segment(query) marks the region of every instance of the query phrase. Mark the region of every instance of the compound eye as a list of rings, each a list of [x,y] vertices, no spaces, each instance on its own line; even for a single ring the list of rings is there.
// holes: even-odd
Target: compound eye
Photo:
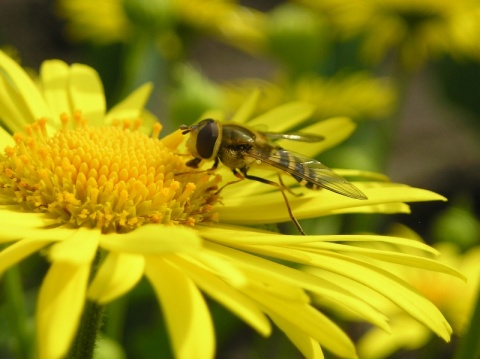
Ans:
[[[199,124],[200,126],[204,121],[205,125],[198,131],[196,148],[199,155],[204,159],[211,159],[214,155],[214,150],[219,134],[219,125],[213,120],[209,119],[208,120],[204,120]]]

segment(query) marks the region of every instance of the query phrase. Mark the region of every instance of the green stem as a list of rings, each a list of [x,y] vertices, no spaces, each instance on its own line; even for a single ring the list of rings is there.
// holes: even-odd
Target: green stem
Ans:
[[[477,294],[477,300],[471,316],[468,331],[464,334],[462,338],[458,349],[455,354],[454,359],[465,359],[480,358],[480,289]]]
[[[33,349],[32,348],[32,333],[29,332],[27,324],[29,320],[25,307],[25,303],[19,270],[16,265],[5,272],[3,279],[5,296],[7,305],[7,313],[10,320],[12,331],[12,337],[15,342],[15,357],[22,359],[32,358]]]
[[[69,359],[93,359],[98,336],[99,330],[103,322],[103,309],[104,307],[95,302],[87,301],[84,310],[76,337],[66,358]],[[92,264],[92,268],[90,278],[92,278],[98,269],[101,259],[100,253],[97,253],[96,257]]]
[[[98,331],[102,322],[103,314],[103,307],[93,302],[88,301],[86,304],[79,329],[75,341],[70,350],[70,352],[67,357],[69,359],[93,359],[94,352],[96,344]]]

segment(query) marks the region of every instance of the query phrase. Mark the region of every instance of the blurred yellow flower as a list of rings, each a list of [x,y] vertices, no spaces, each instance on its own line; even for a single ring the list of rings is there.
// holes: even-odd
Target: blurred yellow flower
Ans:
[[[294,81],[281,81],[272,82],[256,79],[245,79],[228,82],[222,85],[227,109],[232,111],[240,105],[242,100],[256,88],[260,88],[264,95],[262,102],[257,110],[260,113],[273,108],[287,101],[301,101],[314,105],[313,115],[316,120],[328,118],[334,116],[347,116],[357,120],[361,119],[384,118],[395,111],[396,95],[393,87],[389,85],[386,79],[376,78],[364,72],[347,75],[339,75],[329,78],[313,75],[306,75]]]
[[[182,27],[192,28],[197,32],[210,34],[232,45],[247,51],[253,51],[263,44],[264,35],[262,31],[265,19],[263,14],[253,9],[238,5],[235,1],[225,0],[209,0],[205,1],[185,0],[155,0],[151,1],[129,0],[57,0],[57,12],[60,17],[65,19],[67,34],[73,39],[79,41],[88,41],[94,43],[106,43],[127,41],[131,40],[135,27],[145,27],[152,26],[151,31],[158,29],[164,30],[159,36],[159,43],[166,42],[171,46],[176,36],[173,32]]]
[[[439,243],[434,246],[441,254],[439,261],[458,270],[465,275],[467,282],[461,281],[456,278],[436,272],[419,271],[402,266],[391,266],[388,270],[409,282],[420,294],[427,298],[439,308],[452,325],[454,333],[461,336],[467,328],[474,307],[477,294],[480,287],[480,247],[475,247],[462,254],[454,243]],[[357,343],[360,357],[372,359],[386,358],[401,349],[414,350],[426,345],[431,336],[431,332],[423,325],[413,319],[390,302],[380,298],[371,304],[387,314],[390,319],[391,332],[386,332],[378,328],[371,328]],[[407,228],[399,226],[392,234],[399,235],[419,240],[418,236]],[[410,249],[409,253],[413,253]]]
[[[480,58],[480,5],[477,1],[469,0],[460,0],[456,1],[444,0],[330,0],[323,1],[309,0],[297,0],[298,2],[321,12],[339,34],[345,38],[360,37],[362,42],[362,54],[365,59],[373,63],[378,63],[391,54],[397,57],[400,63],[408,69],[412,69],[420,66],[430,59],[446,53],[457,58],[467,57]]]
[[[271,321],[282,330],[307,358],[321,358],[325,349],[340,357],[356,358],[355,348],[346,334],[330,319],[310,304],[310,293],[315,293],[334,302],[340,301],[363,314],[366,319],[388,329],[384,315],[369,307],[370,295],[359,296],[350,288],[300,270],[295,264],[309,265],[371,288],[373,293],[388,297],[445,340],[449,340],[451,328],[437,308],[395,276],[371,264],[370,258],[459,275],[454,271],[424,256],[434,250],[419,242],[393,237],[368,235],[328,236],[285,235],[254,229],[240,225],[289,221],[281,195],[264,184],[251,181],[225,188],[220,199],[216,192],[223,174],[233,176],[224,169],[213,175],[202,173],[174,174],[186,171],[184,137],[179,130],[159,140],[160,125],[143,108],[151,89],[149,84],[142,86],[106,113],[102,83],[93,68],[77,64],[70,66],[59,60],[46,61],[42,66],[38,83],[34,83],[16,63],[0,52],[0,93],[1,143],[6,147],[0,157],[0,241],[7,244],[0,254],[0,273],[40,250],[51,263],[40,289],[36,312],[37,357],[41,359],[63,358],[72,343],[87,298],[104,305],[129,291],[145,276],[151,284],[163,311],[173,351],[178,358],[214,358],[215,338],[212,320],[203,293],[226,307],[264,336],[271,333]],[[370,199],[360,201],[324,191],[302,190],[303,196],[292,198],[290,202],[296,217],[303,218],[342,213],[409,212],[405,201],[445,200],[440,195],[394,183],[361,182],[356,184]],[[233,117],[238,123],[267,124],[272,130],[285,131],[300,124],[313,112],[310,105],[292,102],[252,119],[250,115],[257,96],[253,94]],[[344,117],[308,126],[305,130],[323,133],[327,138],[324,142],[306,144],[300,151],[310,156],[341,141],[354,130],[354,123]],[[372,243],[384,242],[419,249],[420,256],[408,256],[396,251],[370,251],[349,245],[344,241]],[[90,282],[89,277],[98,254],[103,258]]]

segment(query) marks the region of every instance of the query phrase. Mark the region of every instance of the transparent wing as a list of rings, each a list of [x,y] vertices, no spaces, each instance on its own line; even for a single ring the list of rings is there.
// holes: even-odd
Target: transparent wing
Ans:
[[[304,133],[299,133],[295,132],[289,133],[283,133],[267,132],[261,131],[261,133],[271,140],[285,139],[294,141],[309,142],[319,142],[325,140],[325,137],[319,135]]]
[[[357,187],[318,161],[294,152],[274,147],[272,153],[264,153],[253,148],[244,154],[250,156],[265,163],[292,175],[299,183],[313,189],[320,187],[345,196],[357,199],[368,199]]]

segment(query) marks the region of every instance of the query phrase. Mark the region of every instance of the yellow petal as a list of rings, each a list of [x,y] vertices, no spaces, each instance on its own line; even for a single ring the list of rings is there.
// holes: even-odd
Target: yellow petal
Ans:
[[[37,87],[24,70],[13,60],[0,50],[0,68],[7,78],[7,81],[13,84],[14,88],[11,90],[17,93],[10,93],[14,98],[7,98],[3,101],[9,101],[17,107],[21,104],[25,106],[25,112],[21,109],[24,116],[22,119],[18,119],[21,124],[32,122],[43,117],[52,118],[51,113]]]
[[[259,126],[257,125],[267,126],[269,131],[282,132],[286,131],[293,127],[297,126],[310,117],[314,111],[315,107],[311,104],[303,102],[291,102],[277,107],[263,114],[252,119],[248,122],[248,126]]]
[[[134,91],[128,95],[128,97],[123,100],[112,108],[108,113],[105,118],[105,124],[111,124],[113,120],[120,119],[127,119],[134,120],[140,117],[142,111],[153,89],[153,85],[150,83],[146,83],[138,88]]]
[[[199,288],[250,325],[262,335],[267,336],[271,334],[271,327],[268,320],[255,303],[251,299],[246,296],[239,290],[233,287],[231,283],[227,283],[211,273],[211,272],[186,259],[172,256],[168,259],[179,268],[194,281]]]
[[[197,122],[201,120],[211,118],[220,121],[224,121],[226,116],[224,111],[216,109],[209,109],[211,110],[204,111],[199,117]]]
[[[156,115],[155,115],[147,109],[143,108],[140,113],[138,117],[139,118],[141,119],[141,125],[139,129],[142,133],[152,134],[151,133],[153,128],[155,124],[159,122],[159,120]],[[175,150],[179,150],[176,147]]]
[[[453,268],[445,264],[429,258],[393,251],[382,250],[331,243],[324,243],[317,242],[298,246],[303,250],[308,250],[308,248],[314,248],[320,250],[332,250],[338,252],[360,254],[375,259],[392,263],[413,267],[431,270],[436,272],[445,273],[466,280],[465,276],[461,273]],[[413,241],[405,240],[405,242],[415,242]]]
[[[81,314],[84,306],[86,290],[90,268],[88,264],[78,266],[63,262],[54,262],[45,277],[40,290],[37,307],[36,316],[36,326],[38,354],[39,359],[58,359],[63,358],[70,346],[78,326]]]
[[[73,115],[73,111],[68,94],[68,85],[70,69],[69,65],[62,61],[58,60],[49,60],[42,63],[40,70],[40,79],[44,96],[51,110],[53,117],[49,120],[59,128],[60,128],[60,120],[59,116],[63,113],[70,115]]]
[[[208,307],[200,292],[192,281],[179,270],[160,257],[149,256],[146,261],[146,274],[155,291],[161,306],[172,343],[172,347],[176,358],[182,359],[201,358],[209,359],[214,357],[215,347],[215,338],[213,326]]]
[[[340,309],[344,312],[346,311],[355,313],[355,315],[376,325],[389,332],[389,328],[386,317],[354,293],[346,288],[339,287],[335,283],[331,283],[323,280],[320,276],[313,287],[310,283],[304,285],[304,281],[298,281],[298,285],[303,285],[311,291],[319,296],[325,303],[329,303],[331,307],[336,307]],[[307,264],[314,259],[301,255],[309,253],[306,251],[298,251],[287,246],[283,248],[281,245],[269,246],[258,246],[244,245],[238,247],[245,251],[259,254],[264,256],[277,258],[295,263],[300,263]],[[261,273],[259,270],[256,278],[261,278]],[[276,296],[283,296],[282,291]],[[262,280],[267,283],[267,278]]]
[[[320,135],[325,137],[323,141],[312,143],[302,143],[285,140],[280,140],[276,142],[281,148],[290,149],[305,156],[313,157],[322,152],[337,145],[346,139],[352,134],[356,127],[356,124],[350,119],[346,117],[338,117],[316,122],[315,124],[302,128],[301,133]]]
[[[350,288],[344,288],[338,284],[330,282],[332,283],[325,283],[323,287],[312,293],[312,299],[315,304],[323,308],[328,308],[340,315],[340,317],[347,315],[348,319],[360,320],[364,322],[368,322],[379,328],[386,333],[390,333],[391,329],[389,323],[389,318],[368,301],[365,301],[361,295]]]
[[[305,192],[305,196],[293,198],[290,202],[295,215],[299,218],[307,218],[324,214],[347,213],[390,213],[394,210],[401,212],[409,208],[403,205],[403,202],[444,201],[445,197],[430,191],[398,184],[390,183],[371,183],[355,182],[354,184],[363,192],[367,195],[368,200],[358,200],[339,195],[329,191],[311,191]]]
[[[390,182],[390,181],[389,177],[383,174],[376,172],[360,170],[352,169],[335,169],[335,172],[340,175],[347,178],[350,177],[357,177],[362,179],[363,180],[367,180],[375,182]]]
[[[288,321],[284,320],[281,316],[271,313],[269,315],[275,323],[287,336],[301,352],[306,358],[319,359],[323,359],[324,357],[322,350],[318,342],[305,333],[304,333],[294,326],[291,325]]]
[[[260,292],[246,289],[246,293],[257,301],[262,304],[264,310],[268,315],[272,314],[272,320],[276,316],[280,316],[284,321],[282,324],[290,325],[290,331],[298,330],[311,337],[319,343],[323,347],[335,354],[343,358],[357,358],[354,345],[345,333],[334,323],[327,317],[309,305],[281,300],[277,297]]]
[[[343,196],[325,190],[315,191],[298,188],[294,189],[296,193],[300,193],[304,195],[295,197],[287,194],[290,205],[294,214],[297,219],[344,213],[389,213],[393,210],[399,211],[409,209],[401,202],[411,202],[441,200],[445,200],[444,197],[426,190],[395,184],[377,183],[375,188],[368,188],[361,183],[354,183],[358,188],[367,195],[368,200],[359,200]],[[221,221],[234,224],[247,223],[254,224],[284,222],[290,220],[283,197],[278,189],[272,192],[249,196],[248,198],[223,196],[224,206],[217,208]]]
[[[272,245],[299,245],[305,243],[307,248],[310,246],[318,246],[320,247],[335,244],[323,244],[323,242],[364,242],[387,243],[405,247],[418,249],[426,253],[437,255],[441,254],[435,248],[431,247],[424,243],[406,238],[377,235],[311,235],[307,236],[299,235],[287,235],[250,228],[223,224],[219,224],[214,227],[207,227],[197,226],[197,230],[201,233],[202,237],[207,238],[211,241],[230,246],[271,244]],[[340,246],[349,250],[351,246],[342,246],[336,243],[336,246]],[[359,247],[352,247],[353,252]]]
[[[311,302],[311,298],[302,287],[302,283],[294,283],[290,279],[286,279],[273,275],[268,271],[263,271],[256,267],[247,267],[243,269],[248,275],[250,282],[250,288],[254,288],[254,290],[259,290],[274,296],[279,299],[305,304],[309,304]],[[308,288],[308,284],[304,286]]]
[[[178,146],[185,140],[185,136],[183,135],[181,130],[178,130],[171,133],[164,137],[160,140],[165,146],[173,150],[177,149]]]
[[[231,119],[232,122],[239,123],[245,123],[249,119],[250,119],[256,107],[261,95],[259,88],[255,88],[234,114]]]
[[[25,238],[43,239],[46,237],[45,228],[56,223],[55,221],[42,214],[36,213],[22,213],[10,210],[7,206],[4,207],[0,206],[0,228],[3,228],[0,232],[0,243]],[[71,235],[72,231],[71,229],[59,228],[51,228],[48,233],[48,239],[53,240],[63,239]]]
[[[248,244],[284,244],[288,243],[292,244],[297,240],[311,242],[310,238],[306,236],[285,236],[277,233],[269,232],[257,229],[225,224],[218,224],[214,226],[197,226],[197,230],[201,233],[202,237],[221,244],[231,245],[231,243]]]
[[[69,86],[72,108],[75,110],[81,110],[84,117],[88,119],[89,123],[94,126],[102,126],[106,108],[106,104],[104,95],[103,86],[98,74],[95,70],[88,66],[80,64],[74,64],[71,66]]]
[[[365,242],[384,243],[393,244],[400,247],[413,248],[418,249],[426,253],[436,255],[440,255],[439,251],[432,247],[422,242],[408,238],[402,237],[398,237],[378,235],[328,235],[314,236],[315,238],[319,237],[320,240],[327,242],[354,242],[352,243]]]
[[[202,266],[219,277],[223,280],[236,287],[241,287],[245,285],[248,281],[243,271],[237,267],[230,261],[226,259],[221,258],[214,253],[206,251],[199,251],[198,253],[194,253],[194,257],[182,255],[181,253],[178,253],[180,257],[185,258],[189,258],[190,261],[195,261],[197,265]]]
[[[404,281],[387,271],[356,259],[332,252],[326,252],[322,255],[319,255],[315,262],[311,264],[318,268],[333,272],[347,278],[350,278],[368,287],[381,294],[392,301],[416,319],[426,325],[446,341],[449,341],[452,330],[450,326],[441,313],[432,303],[413,289]]]
[[[57,243],[52,246],[49,251],[49,259],[53,262],[67,262],[75,265],[90,264],[94,259],[98,246],[99,238],[101,235],[101,231],[94,229],[80,228],[72,231],[71,237]]]
[[[227,198],[245,198],[265,193],[278,192],[278,188],[272,186],[267,184],[251,180],[245,180],[234,186],[229,186],[224,189],[222,193],[222,197]],[[375,172],[347,169],[335,169],[335,173],[347,178],[350,177],[356,177],[370,182],[357,182],[353,183],[358,187],[370,188],[379,188],[392,185],[387,176]],[[264,178],[278,183],[278,171],[268,167],[256,168],[255,166],[249,174]],[[300,194],[313,192],[303,187],[298,187],[298,182],[286,174],[282,174],[282,179],[285,185],[292,188],[294,193]],[[230,170],[222,166],[215,172],[221,175],[223,179],[229,180],[234,178]],[[322,193],[327,190],[320,189]],[[312,145],[308,143],[304,146]],[[399,186],[398,183],[393,185]]]
[[[32,119],[28,109],[26,106],[19,106],[22,100],[18,93],[7,80],[0,76],[0,113],[2,113],[2,121],[4,126],[12,133],[20,132],[24,130],[24,126],[33,120]],[[10,144],[10,141],[6,143]]]
[[[13,139],[12,135],[8,132],[2,127],[0,127],[0,142],[4,148],[7,146],[12,146],[15,144]]]
[[[88,294],[89,298],[102,304],[113,300],[127,292],[135,286],[142,277],[144,272],[144,256],[120,253],[109,253],[100,267],[89,287]]]
[[[25,239],[12,244],[0,252],[0,276],[6,270],[17,263],[21,261],[28,256],[44,247],[52,241],[43,239],[39,240]]]
[[[26,239],[30,239],[43,240],[46,236],[50,242],[59,241],[69,238],[76,229],[68,228],[48,228],[48,237],[46,234],[47,229],[45,227],[35,228],[31,227],[23,228],[16,227],[15,233],[13,230],[6,231],[0,235],[0,242],[6,242],[14,240]]]
[[[206,242],[205,247],[215,252],[219,255],[228,258],[241,266],[243,271],[249,274],[250,281],[256,281],[259,283],[268,283],[268,290],[276,296],[300,303],[309,303],[311,299],[303,292],[302,287],[313,292],[322,288],[324,284],[324,280],[314,275],[263,258],[257,255],[253,255],[243,251],[216,244],[210,242]]]
[[[100,236],[100,246],[105,249],[112,251],[135,254],[152,254],[174,252],[196,252],[201,247],[202,241],[195,230],[184,227],[171,227],[160,225],[145,225],[125,234],[120,234],[114,233]]]

